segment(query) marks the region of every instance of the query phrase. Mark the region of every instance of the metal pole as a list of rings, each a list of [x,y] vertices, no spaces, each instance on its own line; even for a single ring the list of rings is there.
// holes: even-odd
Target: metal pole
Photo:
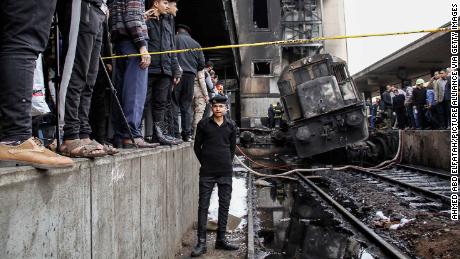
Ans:
[[[59,107],[60,101],[59,103],[60,83],[61,79],[60,62],[60,49],[59,42],[60,44],[59,36],[58,15],[56,10],[54,17],[54,21],[55,53],[55,59],[56,57],[55,68],[54,84],[55,90],[55,104],[56,116],[55,120],[56,126],[56,134],[55,132],[56,140],[56,151],[60,150],[60,136],[59,113]]]
[[[110,76],[103,61],[101,56],[99,56],[99,61],[100,61],[104,71],[104,75],[105,74],[110,86],[112,94],[113,94],[116,105],[118,108],[122,118],[125,126],[129,134],[131,140],[135,146],[137,148],[138,148],[137,144],[136,144],[128,122],[125,116],[121,105],[117,96],[117,92],[116,89],[115,89]]]

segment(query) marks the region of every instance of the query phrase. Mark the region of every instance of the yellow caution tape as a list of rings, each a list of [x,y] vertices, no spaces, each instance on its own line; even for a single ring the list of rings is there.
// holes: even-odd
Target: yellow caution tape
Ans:
[[[149,52],[148,55],[157,55],[175,53],[180,53],[196,51],[205,51],[222,49],[226,49],[248,47],[254,47],[276,45],[285,45],[304,44],[321,41],[332,40],[347,39],[351,39],[371,37],[377,37],[399,35],[404,35],[422,33],[451,32],[452,30],[448,28],[436,28],[438,29],[419,30],[413,31],[399,32],[379,33],[375,34],[347,35],[327,37],[319,37],[308,39],[286,40],[265,42],[253,43],[249,43],[217,46],[185,49],[164,51],[158,52]],[[146,54],[135,53],[137,54],[119,55],[112,56],[106,57],[101,58],[103,59],[115,59],[141,56]]]

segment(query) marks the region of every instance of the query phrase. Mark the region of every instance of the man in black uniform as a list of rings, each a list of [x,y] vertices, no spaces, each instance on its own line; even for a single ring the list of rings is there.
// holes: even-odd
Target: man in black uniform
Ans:
[[[232,189],[232,163],[235,152],[236,144],[237,126],[233,121],[224,116],[227,110],[226,106],[227,98],[224,96],[217,96],[211,99],[213,116],[205,118],[198,123],[197,128],[194,146],[195,153],[201,165],[200,171],[199,190],[198,227],[197,234],[198,238],[198,242],[191,255],[193,257],[199,256],[206,253],[206,237],[207,217],[211,194],[215,184],[219,185],[218,186],[219,208],[217,237],[215,245],[215,249],[233,250],[237,250],[238,246],[232,245],[226,240],[225,235]]]
[[[181,117],[181,128],[182,132],[181,134],[184,141],[189,142],[191,141],[192,131],[192,106],[194,83],[197,72],[202,70],[205,66],[205,59],[202,51],[195,51],[191,52],[178,53],[177,57],[180,67],[184,70],[179,84],[173,89],[173,103],[175,107],[174,112],[174,131],[175,137],[179,137],[179,127],[178,122],[179,110]],[[200,44],[191,37],[191,30],[188,26],[182,25],[177,25],[176,46],[177,49],[201,48]]]

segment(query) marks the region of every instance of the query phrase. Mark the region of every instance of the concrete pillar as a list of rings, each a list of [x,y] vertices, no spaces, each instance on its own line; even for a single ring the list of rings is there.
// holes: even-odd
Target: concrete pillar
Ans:
[[[344,4],[344,0],[322,0],[323,4],[322,8],[323,8],[322,14],[323,14],[322,20],[323,24],[323,37],[332,36],[345,35],[346,33],[345,15]],[[325,51],[346,61],[348,60],[347,45],[346,40],[334,40],[330,41],[324,41],[324,47]]]

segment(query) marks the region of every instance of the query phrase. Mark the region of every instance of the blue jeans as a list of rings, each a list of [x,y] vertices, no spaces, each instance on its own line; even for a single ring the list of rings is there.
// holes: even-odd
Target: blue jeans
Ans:
[[[140,63],[140,57],[131,57],[129,58],[123,58],[115,60],[114,75],[114,85],[117,92],[117,96],[121,104],[124,113],[134,138],[142,138],[141,125],[147,91],[147,87],[148,69],[141,69],[139,65]],[[114,107],[113,116],[114,137],[116,142],[122,139],[129,139],[129,133],[118,109]],[[134,44],[130,41],[125,40],[114,44],[114,51],[116,55],[138,54],[139,51]]]

